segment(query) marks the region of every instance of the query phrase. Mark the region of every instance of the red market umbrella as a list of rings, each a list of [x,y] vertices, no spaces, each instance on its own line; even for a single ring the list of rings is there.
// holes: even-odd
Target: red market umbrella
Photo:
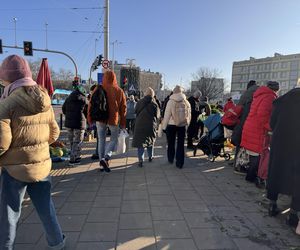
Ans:
[[[42,61],[39,72],[37,78],[37,84],[38,84],[43,87],[47,89],[49,96],[52,96],[54,89],[52,83],[51,75],[48,64],[47,58],[43,58]]]

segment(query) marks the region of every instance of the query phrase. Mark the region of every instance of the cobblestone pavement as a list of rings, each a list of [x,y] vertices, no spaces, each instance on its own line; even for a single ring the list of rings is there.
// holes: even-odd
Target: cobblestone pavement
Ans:
[[[67,237],[67,249],[98,250],[106,249],[129,250],[141,249],[146,250],[158,249],[163,250],[226,249],[258,250],[263,249],[300,249],[300,238],[284,222],[285,214],[270,219],[267,214],[267,201],[264,197],[264,191],[258,189],[253,185],[245,182],[242,176],[234,174],[231,166],[221,158],[212,164],[199,151],[197,156],[192,158],[192,151],[187,151],[188,156],[183,169],[178,169],[173,165],[167,163],[164,138],[158,140],[155,150],[156,157],[151,163],[146,161],[142,169],[137,166],[136,150],[130,148],[128,153],[114,158],[111,163],[113,171],[108,174],[99,172],[99,165],[97,161],[92,162],[89,158],[96,143],[86,143],[84,148],[82,164],[75,167],[68,167],[66,163],[55,164],[52,172],[53,178],[53,197],[57,211],[59,220]],[[31,203],[27,198],[23,205],[22,215],[18,229],[15,250],[40,249],[45,249],[46,242],[42,227]],[[283,197],[280,201],[279,205],[282,210],[287,210],[289,201],[288,197]]]

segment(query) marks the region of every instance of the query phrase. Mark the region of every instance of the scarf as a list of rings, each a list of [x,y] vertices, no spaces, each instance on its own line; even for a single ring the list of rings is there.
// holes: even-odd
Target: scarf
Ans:
[[[25,77],[17,80],[8,85],[4,88],[4,91],[0,99],[2,99],[1,100],[6,98],[16,89],[25,86],[33,86],[37,85],[37,84],[33,79],[29,77]]]

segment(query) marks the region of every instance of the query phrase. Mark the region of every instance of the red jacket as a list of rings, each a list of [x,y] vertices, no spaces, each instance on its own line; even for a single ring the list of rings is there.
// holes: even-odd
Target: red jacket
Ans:
[[[228,100],[230,101],[226,101],[228,102],[224,105],[223,111],[225,114],[227,110],[228,111],[230,109],[234,109],[235,105],[233,101],[232,100]]]
[[[273,101],[277,98],[277,94],[269,88],[265,86],[261,86],[256,91],[253,96],[253,101],[251,105],[250,111],[244,125],[242,134],[241,147],[259,154],[261,154],[263,149],[263,145],[264,139],[268,131],[272,131],[271,130],[269,123],[272,109],[272,105]]]

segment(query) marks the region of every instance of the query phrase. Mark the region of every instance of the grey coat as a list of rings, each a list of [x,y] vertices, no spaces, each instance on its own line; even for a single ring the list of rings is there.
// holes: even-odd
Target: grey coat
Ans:
[[[160,111],[158,105],[155,101],[155,99],[150,96],[146,96],[136,104],[135,113],[136,111],[136,117],[132,147],[137,147],[135,148],[152,146],[154,143],[156,138],[160,115]]]
[[[135,119],[136,117],[135,111],[136,103],[133,99],[133,101],[129,100],[127,102],[127,106],[126,119]]]

